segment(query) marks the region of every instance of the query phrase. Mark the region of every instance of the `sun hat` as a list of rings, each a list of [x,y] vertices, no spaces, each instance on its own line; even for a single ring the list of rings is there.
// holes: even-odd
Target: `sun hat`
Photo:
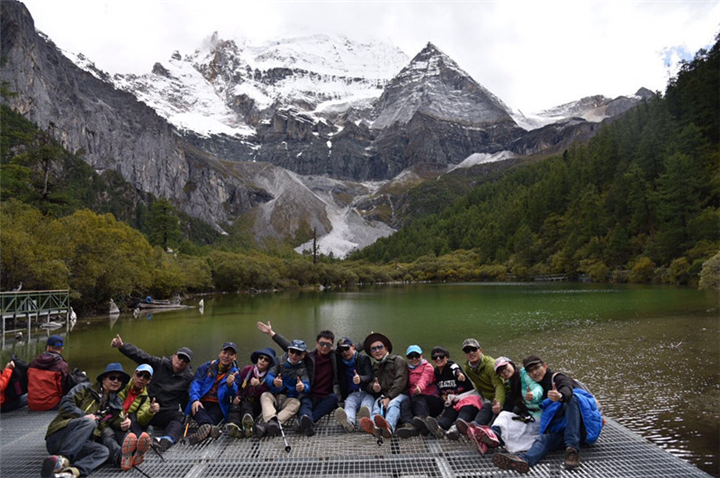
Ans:
[[[251,363],[256,364],[260,356],[263,355],[270,357],[271,361],[274,361],[276,354],[275,349],[268,347],[263,349],[254,351],[251,355]]]
[[[365,352],[369,354],[371,352],[370,348],[372,343],[379,341],[383,343],[389,354],[392,352],[392,343],[389,338],[382,334],[373,332],[365,338],[364,343],[364,348]]]
[[[106,366],[105,371],[97,376],[97,381],[102,382],[106,375],[114,372],[119,373],[123,376],[123,380],[122,384],[123,388],[130,380],[130,376],[125,372],[121,363],[117,362],[113,363],[110,363]]]

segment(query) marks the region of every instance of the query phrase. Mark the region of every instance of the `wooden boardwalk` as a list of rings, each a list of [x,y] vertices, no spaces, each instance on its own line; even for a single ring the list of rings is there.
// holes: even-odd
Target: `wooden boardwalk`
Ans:
[[[179,444],[167,451],[162,458],[150,451],[144,464],[139,467],[145,475],[153,478],[260,477],[284,478],[289,477],[443,477],[497,477],[520,476],[514,472],[501,470],[493,466],[491,453],[481,456],[464,436],[459,441],[439,440],[432,437],[387,440],[380,447],[372,436],[361,432],[347,433],[327,416],[318,425],[316,435],[310,438],[286,431],[291,450],[286,453],[281,437],[258,439],[237,439],[224,435],[214,441],[207,441],[194,446]],[[635,434],[609,418],[600,438],[595,446],[581,448],[581,467],[571,472],[563,470],[563,452],[555,452],[525,475],[532,477],[686,477],[710,477],[706,473]],[[47,426],[54,416],[54,412],[32,412],[23,410],[0,415],[0,476],[10,478],[39,477],[42,459],[46,456],[44,437]],[[126,472],[106,465],[96,471],[92,477],[143,477],[137,469]]]

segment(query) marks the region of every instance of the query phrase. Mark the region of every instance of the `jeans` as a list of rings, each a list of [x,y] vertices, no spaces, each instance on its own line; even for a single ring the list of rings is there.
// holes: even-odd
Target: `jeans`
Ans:
[[[66,427],[46,437],[46,447],[49,454],[60,455],[67,457],[71,465],[80,471],[81,476],[86,476],[90,474],[107,460],[110,454],[108,448],[101,444],[93,441],[93,434],[97,426],[97,421],[82,417],[72,419]]]
[[[349,394],[345,400],[345,405],[344,407],[349,424],[355,425],[357,411],[363,406],[366,406],[369,410],[373,410],[373,405],[375,398],[370,394],[364,391],[358,391]]]
[[[7,399],[0,410],[1,412],[5,413],[19,409],[27,406],[27,393],[17,397],[16,399],[11,401]],[[54,409],[55,410],[57,409],[57,405]]]
[[[217,425],[225,418],[220,406],[217,402],[201,401],[203,407],[198,408],[198,409],[194,416],[196,423],[200,426],[204,424]]]
[[[338,396],[332,393],[324,397],[317,397],[303,396],[300,401],[301,405],[298,414],[299,417],[306,415],[310,416],[314,422],[319,421],[322,417],[336,409],[338,405]]]
[[[380,404],[380,398],[376,399],[373,405],[371,418],[378,414],[383,415],[390,426],[391,430],[394,432],[395,428],[400,417],[401,412],[400,407],[403,401],[408,399],[407,395],[401,394],[389,401],[388,408],[381,413]]]
[[[534,442],[530,450],[520,455],[523,458],[532,466],[536,464],[551,451],[564,447],[571,447],[579,451],[581,419],[576,397],[574,396],[564,405],[564,413],[567,423],[565,430],[561,433],[554,433],[548,432],[539,436]],[[553,419],[550,426],[556,421],[563,418],[556,415]]]
[[[473,420],[479,425],[488,425],[493,420],[494,416],[492,409],[493,404],[487,401],[483,401],[483,405],[481,409],[477,413]]]

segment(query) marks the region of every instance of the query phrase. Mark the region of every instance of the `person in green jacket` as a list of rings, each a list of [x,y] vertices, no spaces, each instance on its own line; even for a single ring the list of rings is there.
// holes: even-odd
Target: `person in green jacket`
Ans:
[[[47,450],[52,455],[44,459],[41,471],[41,477],[62,476],[69,477],[86,476],[105,462],[110,455],[109,448],[98,442],[104,429],[129,429],[130,421],[126,419],[118,393],[131,379],[124,371],[121,363],[110,363],[98,377],[95,383],[85,382],[73,387],[62,399],[59,405],[59,413],[50,424],[45,437]]]
[[[110,451],[110,462],[126,471],[137,465],[143,464],[146,451],[150,448],[151,438],[146,431],[151,420],[160,409],[160,405],[148,395],[148,387],[152,379],[154,369],[148,364],[139,364],[136,369],[130,381],[118,395],[122,403],[122,408],[126,417],[130,422],[130,427],[126,430],[105,429],[102,434],[102,442]]]
[[[483,354],[479,342],[473,338],[467,338],[462,345],[462,349],[466,356],[467,360],[464,365],[465,374],[471,381],[476,389],[483,399],[482,407],[473,421],[479,425],[487,425],[495,415],[499,414],[503,407],[506,396],[506,390],[504,382],[495,372],[494,365],[495,359]],[[459,432],[466,433],[462,430],[467,428],[463,421],[457,424]]]

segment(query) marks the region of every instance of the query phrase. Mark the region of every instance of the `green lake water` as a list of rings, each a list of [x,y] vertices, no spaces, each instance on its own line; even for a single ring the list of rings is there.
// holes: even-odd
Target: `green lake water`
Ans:
[[[109,361],[121,361],[128,370],[134,365],[109,345],[115,334],[155,355],[172,354],[181,346],[189,346],[195,353],[195,365],[216,357],[223,342],[230,340],[239,344],[239,364],[249,363],[250,352],[273,343],[255,328],[257,320],[270,321],[275,329],[289,338],[302,338],[312,346],[317,332],[325,328],[359,341],[372,331],[384,332],[393,341],[394,351],[403,354],[409,344],[419,344],[428,355],[432,346],[443,345],[451,351],[451,359],[462,361],[460,346],[466,336],[478,339],[486,353],[494,358],[504,354],[519,363],[525,355],[540,354],[554,371],[564,371],[586,383],[603,404],[606,414],[662,447],[714,475],[720,476],[720,320],[717,295],[687,288],[623,285],[557,284],[499,284],[477,283],[388,286],[347,291],[206,296],[204,314],[195,308],[134,316],[80,318],[68,338],[65,355],[71,365],[96,376]],[[39,343],[6,340],[2,358],[4,364],[12,352],[29,359],[42,349],[47,332],[41,331]]]

